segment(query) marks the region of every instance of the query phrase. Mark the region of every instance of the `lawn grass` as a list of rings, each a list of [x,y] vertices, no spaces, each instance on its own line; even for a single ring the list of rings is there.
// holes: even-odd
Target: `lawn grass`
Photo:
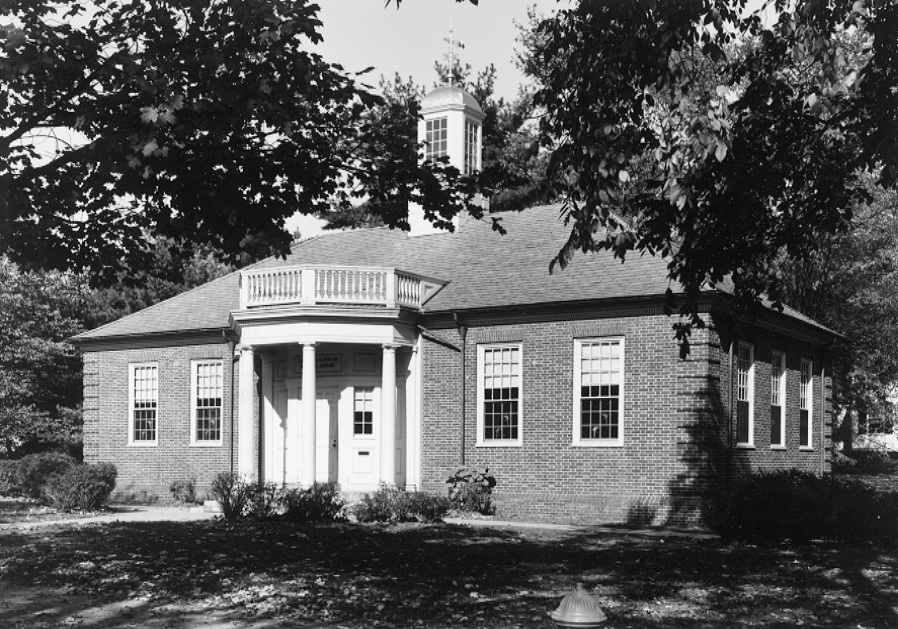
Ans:
[[[579,580],[595,595],[608,616],[606,627],[864,627],[898,627],[898,556],[868,547],[810,546],[763,548],[715,540],[534,529],[496,529],[447,525],[370,526],[366,525],[301,526],[279,523],[205,521],[188,523],[123,523],[0,534],[0,592],[39,588],[69,597],[71,618],[89,618],[86,608],[72,612],[73,600],[84,606],[106,606],[103,627],[149,626],[149,619],[168,618],[172,622],[156,626],[193,626],[183,618],[217,614],[238,626],[429,627],[552,627],[547,616]],[[35,628],[39,616],[60,624],[65,619],[51,615],[26,617],[14,606],[0,607],[0,626]],[[121,616],[109,615],[108,609],[120,610]]]

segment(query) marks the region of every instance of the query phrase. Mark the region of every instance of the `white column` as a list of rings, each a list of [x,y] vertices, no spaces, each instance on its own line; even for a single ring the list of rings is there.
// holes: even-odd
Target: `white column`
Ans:
[[[315,482],[316,463],[315,459],[316,451],[316,382],[315,343],[303,344],[302,377],[302,400],[300,456],[300,482],[303,487],[310,487]]]
[[[239,364],[239,413],[238,436],[238,459],[237,472],[242,476],[251,478],[255,477],[253,466],[255,436],[254,431],[255,410],[254,391],[255,387],[254,352],[251,346],[241,346]]]
[[[271,352],[264,352],[262,356],[262,371],[261,375],[262,387],[262,396],[261,403],[263,420],[260,424],[260,436],[259,471],[260,477],[266,481],[283,482],[283,478],[275,478],[275,468],[274,463],[276,454],[274,450],[276,425],[273,398],[273,356]]]
[[[381,399],[381,482],[393,485],[396,481],[396,468],[395,464],[396,446],[396,345],[384,344],[383,349],[383,357]]]

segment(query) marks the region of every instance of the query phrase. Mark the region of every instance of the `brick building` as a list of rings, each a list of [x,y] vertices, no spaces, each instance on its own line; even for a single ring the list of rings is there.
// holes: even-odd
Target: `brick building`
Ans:
[[[707,494],[745,471],[772,468],[828,469],[830,418],[827,349],[835,334],[793,310],[765,310],[749,321],[732,316],[725,294],[709,290],[701,300],[705,327],[694,332],[689,356],[682,360],[663,303],[668,284],[665,260],[647,256],[616,260],[606,253],[579,255],[568,268],[550,275],[547,265],[567,236],[556,207],[537,207],[502,215],[506,236],[493,231],[489,223],[469,220],[452,233],[436,233],[414,220],[411,234],[381,228],[333,233],[296,243],[287,259],[269,259],[77,337],[85,361],[84,448],[87,461],[111,461],[119,467],[119,490],[144,489],[164,495],[172,479],[194,479],[202,489],[217,472],[230,470],[283,484],[335,481],[346,491],[370,491],[383,481],[414,489],[444,493],[446,476],[460,464],[488,466],[497,476],[496,500],[503,515],[576,520],[696,521]],[[441,88],[425,97],[420,131],[431,155],[445,154],[462,169],[478,169],[481,113],[474,99],[458,88]]]

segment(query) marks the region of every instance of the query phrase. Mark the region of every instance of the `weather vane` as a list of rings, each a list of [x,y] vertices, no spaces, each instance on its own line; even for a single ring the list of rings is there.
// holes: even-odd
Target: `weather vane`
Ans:
[[[453,39],[453,32],[452,21],[450,18],[449,38],[443,38],[448,45],[448,59],[449,65],[447,75],[447,80],[449,85],[455,84],[453,80],[455,64],[457,60],[455,53],[456,49],[463,50],[465,47],[464,42]]]

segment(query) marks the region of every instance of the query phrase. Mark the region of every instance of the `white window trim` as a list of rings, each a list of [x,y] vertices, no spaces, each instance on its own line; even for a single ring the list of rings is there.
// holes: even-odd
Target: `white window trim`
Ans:
[[[159,376],[159,368],[157,362],[142,362],[140,363],[129,363],[128,384],[128,428],[127,445],[130,447],[157,447],[160,429]],[[155,367],[157,376],[157,389],[155,431],[156,439],[151,441],[147,440],[137,441],[134,439],[135,429],[134,414],[135,410],[134,406],[135,402],[134,390],[135,376],[135,371],[139,368],[145,368],[147,367]]]
[[[787,392],[786,380],[787,376],[787,360],[786,355],[783,351],[774,350],[771,355],[771,373],[773,369],[773,358],[779,355],[780,359],[781,372],[779,380],[777,384],[779,396],[779,406],[781,410],[780,433],[780,443],[769,445],[772,450],[787,450],[786,435],[786,424]]]
[[[190,447],[221,447],[223,444],[224,422],[224,374],[223,361],[220,359],[196,359],[190,361],[191,378],[190,387]],[[197,406],[196,402],[197,398],[197,366],[206,364],[217,364],[221,366],[222,370],[222,403],[221,405],[219,439],[199,441],[196,437],[197,433]]]
[[[626,361],[625,338],[621,336],[601,337],[574,339],[573,370],[573,413],[572,436],[572,447],[601,448],[619,448],[624,446],[625,416],[625,387]],[[581,438],[580,389],[580,369],[583,343],[600,342],[601,341],[619,341],[621,351],[621,372],[619,418],[618,439],[591,439],[585,440]]]
[[[738,348],[747,347],[749,351],[749,368],[747,373],[748,421],[748,442],[737,442],[736,447],[740,449],[754,449],[754,413],[755,383],[755,368],[754,345],[750,343],[739,341]],[[736,375],[738,379],[738,352],[736,357],[737,363]],[[738,439],[738,425],[735,427]],[[735,400],[739,401],[738,394]],[[737,383],[737,392],[738,390],[738,381]]]
[[[509,447],[521,447],[524,427],[524,415],[523,411],[524,403],[524,359],[522,343],[483,343],[477,345],[477,428],[476,447],[502,448]],[[484,439],[484,382],[485,350],[498,348],[517,348],[520,356],[520,382],[518,404],[518,434],[517,439],[490,440]]]
[[[813,360],[802,358],[802,365],[808,364],[809,368],[809,379],[805,386],[808,388],[805,392],[807,405],[808,417],[808,445],[804,446],[799,446],[799,451],[814,451],[814,398],[815,396]],[[800,428],[800,411],[803,409],[799,409],[799,430]],[[799,377],[799,384],[801,381],[801,371]],[[801,440],[799,435],[799,444]]]

